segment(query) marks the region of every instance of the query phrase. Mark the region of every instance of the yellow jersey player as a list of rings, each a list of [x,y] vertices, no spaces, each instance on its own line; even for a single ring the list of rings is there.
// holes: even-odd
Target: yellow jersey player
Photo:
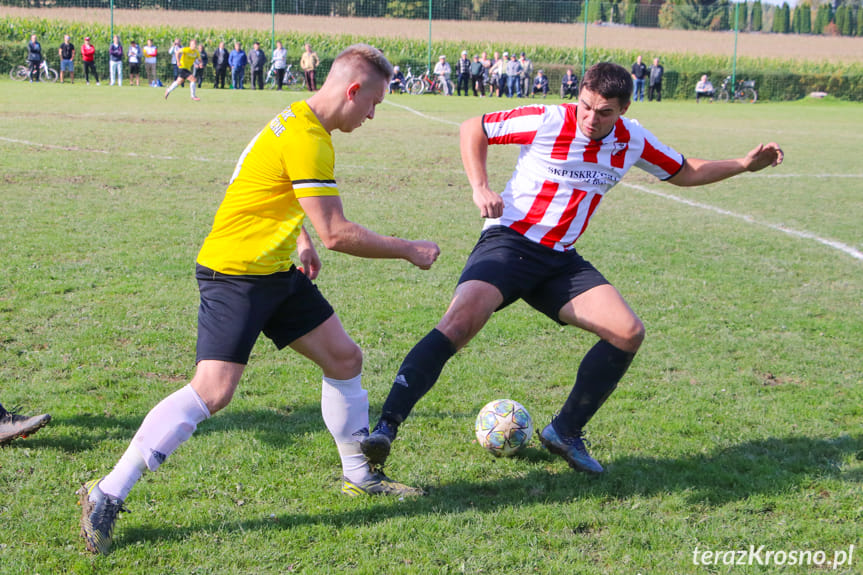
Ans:
[[[189,41],[189,46],[179,49],[176,53],[179,72],[177,79],[166,89],[164,96],[166,100],[171,92],[183,84],[188,77],[190,83],[191,100],[198,101],[201,99],[196,96],[196,78],[193,70],[195,63],[201,57],[197,47],[197,41],[193,39]]]
[[[359,442],[368,432],[368,395],[361,382],[362,350],[347,334],[330,304],[314,284],[322,264],[303,222],[307,217],[326,248],[363,258],[401,258],[422,269],[429,269],[440,252],[435,242],[383,236],[346,218],[334,175],[333,131],[350,132],[374,117],[376,107],[384,98],[394,68],[378,49],[358,43],[337,56],[321,89],[304,101],[295,102],[276,116],[249,142],[239,159],[212,228],[198,255],[196,273],[200,294],[195,374],[190,383],[162,400],[147,414],[131,443],[110,473],[87,482],[78,492],[82,506],[81,531],[89,551],[106,555],[110,551],[115,520],[133,486],[146,470],[154,471],[182,444],[191,438],[198,425],[230,403],[252,351],[261,332],[280,349],[288,347],[315,363],[322,370],[321,409],[324,423],[334,440],[341,462],[341,492],[348,496],[385,495],[421,495],[421,490],[390,480],[379,466],[371,466],[361,451]]]

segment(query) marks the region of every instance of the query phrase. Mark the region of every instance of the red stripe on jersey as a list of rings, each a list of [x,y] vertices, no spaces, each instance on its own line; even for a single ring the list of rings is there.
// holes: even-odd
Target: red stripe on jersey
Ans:
[[[651,163],[659,167],[669,174],[673,175],[680,169],[681,164],[672,158],[666,155],[651,145],[649,141],[645,138],[644,145],[644,150],[642,153],[642,158]]]
[[[611,166],[617,168],[623,168],[624,166],[626,153],[628,149],[628,144],[630,140],[630,132],[625,126],[622,120],[618,119],[615,125],[615,149],[611,156]]]
[[[545,111],[545,106],[525,106],[510,110],[486,114],[483,118],[483,123],[497,123],[523,116],[532,115],[542,115]]]
[[[577,106],[564,106],[565,111],[565,115],[562,127],[555,141],[551,154],[551,159],[562,160],[566,160],[568,155],[571,144],[576,135],[577,120],[576,116]]]
[[[523,219],[510,224],[510,228],[523,235],[527,232],[530,227],[541,221],[556,193],[559,187],[558,183],[548,181],[544,181],[540,191],[537,195],[530,209]]]
[[[552,247],[564,237],[577,213],[579,204],[584,197],[586,196],[587,192],[581,190],[573,189],[573,192],[566,207],[562,213],[559,221],[540,241],[541,244]]]
[[[582,235],[586,229],[591,218],[595,210],[599,204],[603,197],[601,194],[596,194],[591,201],[588,211],[587,215],[585,218],[584,223],[576,239]]]
[[[598,163],[598,152],[601,147],[601,141],[591,139],[586,147],[583,156],[583,161],[589,163]]]
[[[517,132],[506,134],[502,136],[494,137],[488,139],[488,145],[494,145],[509,144],[528,145],[532,143],[536,135],[536,131],[530,132]]]

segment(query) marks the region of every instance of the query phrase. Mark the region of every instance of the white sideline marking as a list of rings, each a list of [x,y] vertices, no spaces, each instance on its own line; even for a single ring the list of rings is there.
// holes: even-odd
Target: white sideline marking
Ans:
[[[455,122],[427,115],[417,110],[404,105],[394,103],[388,100],[384,100],[383,102],[391,105],[405,110],[411,113],[424,118],[441,123],[450,125],[454,126],[458,126],[462,125],[458,122]]]
[[[622,185],[635,190],[694,207],[743,220],[749,223],[769,228],[773,230],[782,232],[795,237],[812,240],[843,252],[863,262],[863,253],[844,243],[820,237],[809,232],[796,230],[780,224],[775,224],[758,220],[752,216],[744,214],[739,214],[725,209],[650,189],[639,185],[621,182]]]
[[[140,154],[133,152],[126,153],[87,148],[82,148],[75,146],[65,146],[46,144],[11,138],[4,137],[0,137],[0,140],[11,143],[21,144],[49,149],[77,152],[86,152],[105,155],[114,154],[118,154],[130,157],[143,158],[157,160],[181,160],[185,159],[194,161],[207,162],[211,162],[215,160],[199,157],[181,158],[170,156],[163,156],[148,154]]]

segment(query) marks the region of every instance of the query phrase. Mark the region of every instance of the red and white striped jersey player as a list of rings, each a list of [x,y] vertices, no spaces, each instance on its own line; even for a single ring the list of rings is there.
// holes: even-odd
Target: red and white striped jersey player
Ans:
[[[624,118],[633,90],[629,71],[613,63],[599,63],[585,73],[577,104],[527,106],[469,119],[462,124],[460,139],[462,160],[480,215],[487,219],[482,234],[467,261],[449,307],[440,322],[408,354],[399,369],[377,425],[361,446],[372,464],[384,464],[398,428],[419,399],[433,386],[448,359],[478,333],[495,311],[521,299],[559,324],[577,326],[600,337],[580,362],[573,388],[557,416],[540,431],[540,442],[578,471],[601,473],[603,468],[588,452],[582,439],[583,428],[622,379],[644,338],[644,325],[617,290],[573,248],[604,196],[634,165],[676,186],[696,186],[781,164],[784,154],[776,142],[757,146],[743,158],[715,161],[687,158],[664,144],[634,120]],[[500,195],[489,187],[487,157],[489,145],[510,144],[522,146],[514,173]]]

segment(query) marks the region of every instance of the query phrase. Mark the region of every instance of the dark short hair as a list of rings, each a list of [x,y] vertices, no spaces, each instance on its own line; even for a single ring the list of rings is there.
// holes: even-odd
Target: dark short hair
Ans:
[[[617,64],[609,62],[602,62],[592,66],[586,71],[581,83],[580,89],[586,89],[599,95],[608,100],[616,98],[621,106],[627,106],[630,102],[633,89],[633,82],[629,71]]]

